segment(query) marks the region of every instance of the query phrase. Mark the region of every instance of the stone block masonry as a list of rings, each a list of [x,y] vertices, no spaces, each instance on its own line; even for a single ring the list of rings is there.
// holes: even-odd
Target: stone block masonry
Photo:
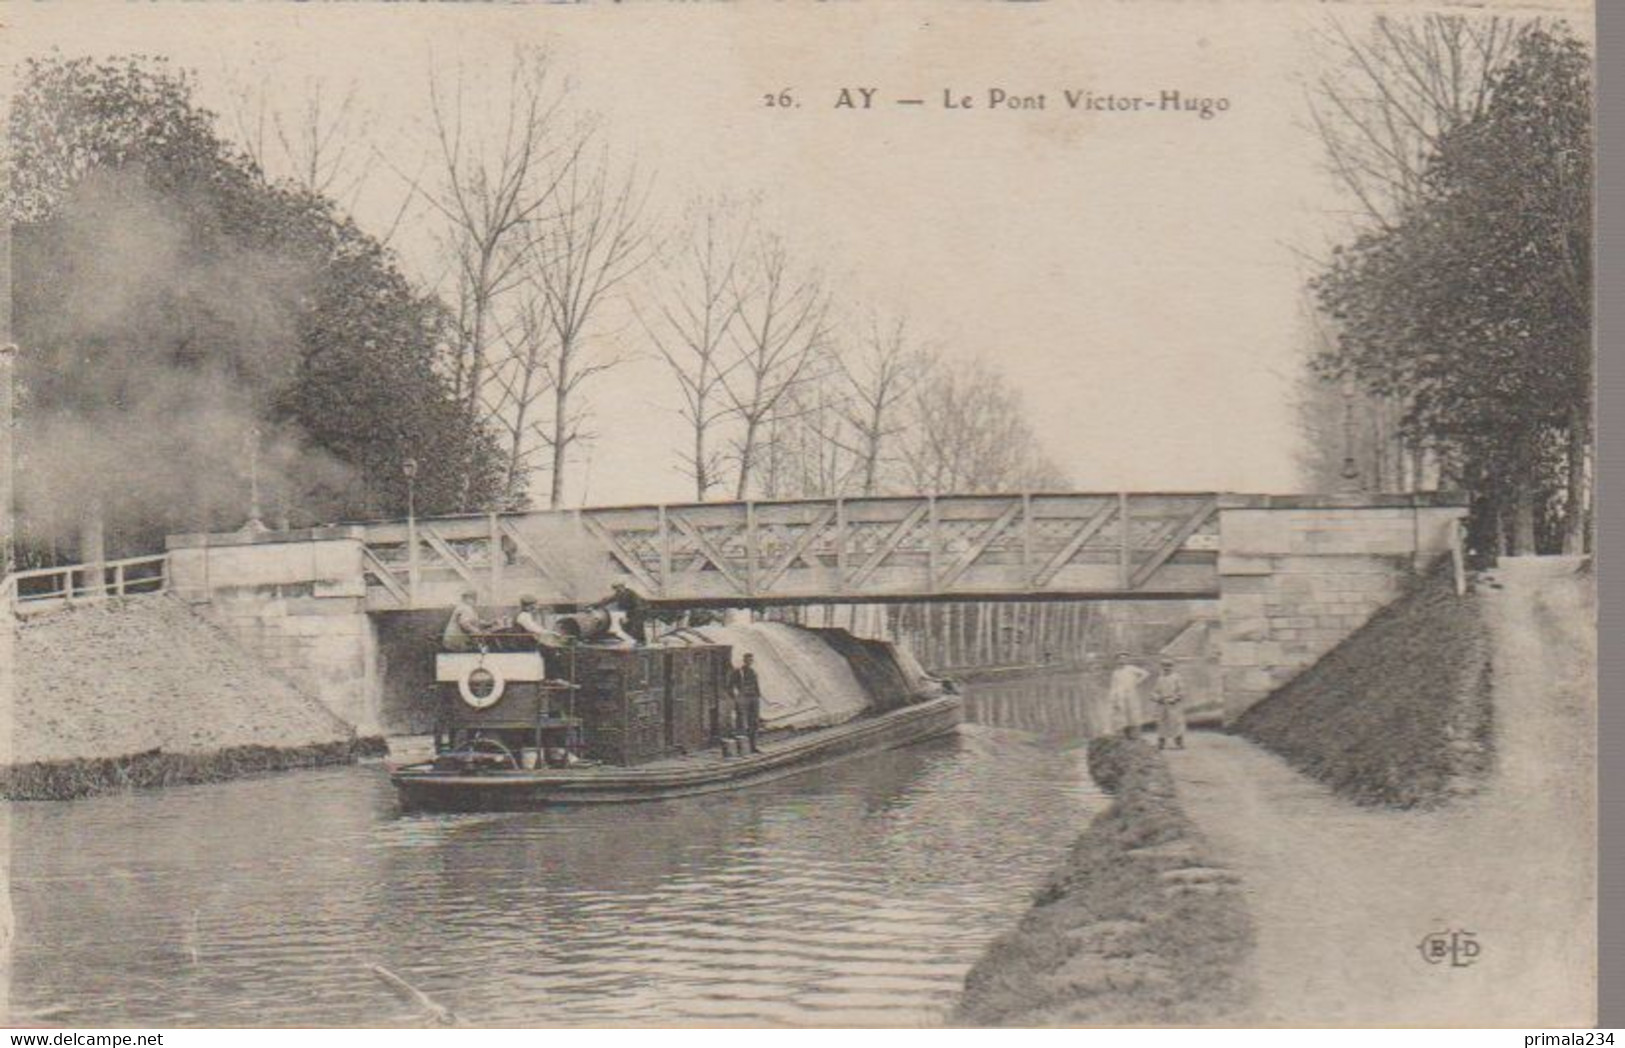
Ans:
[[[364,608],[363,541],[361,529],[337,527],[301,531],[170,537],[170,585],[183,599],[365,736],[381,732],[381,687],[375,629]]]
[[[1220,503],[1220,601],[1221,683],[1227,720],[1231,720],[1310,666],[1402,593],[1408,580],[1454,549],[1466,509],[1457,497],[1432,493],[1401,495],[1337,496],[1225,496]]]

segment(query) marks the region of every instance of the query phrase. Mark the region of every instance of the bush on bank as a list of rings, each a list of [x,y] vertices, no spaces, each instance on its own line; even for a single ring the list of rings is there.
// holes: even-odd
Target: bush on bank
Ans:
[[[387,744],[380,736],[292,747],[237,746],[204,753],[166,753],[159,749],[120,757],[34,762],[0,768],[0,798],[8,800],[66,800],[126,790],[224,781],[257,773],[352,763],[360,758],[387,755]]]
[[[1090,773],[1114,798],[1108,809],[1096,817],[1037,896],[1017,928],[995,940],[967,976],[965,990],[950,1021],[965,1025],[998,1026],[1217,1024],[1244,1006],[1250,996],[1243,969],[1252,944],[1252,929],[1234,875],[1212,863],[1207,846],[1179,807],[1173,781],[1162,757],[1143,743],[1117,738],[1092,740],[1088,752]]]
[[[1412,589],[1296,678],[1244,713],[1233,730],[1285,757],[1292,765],[1357,803],[1403,808],[1432,807],[1471,790],[1489,769],[1492,753],[1491,653],[1477,597],[1456,595],[1449,562],[1415,581]]]

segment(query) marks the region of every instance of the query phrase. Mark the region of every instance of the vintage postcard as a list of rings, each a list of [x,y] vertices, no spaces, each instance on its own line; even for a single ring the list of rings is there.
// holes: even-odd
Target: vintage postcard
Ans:
[[[0,11],[7,86],[0,345],[0,772],[5,802],[4,1013],[12,1027],[1482,1027],[1585,1029],[1597,1021],[1592,261],[1594,22],[1590,3],[1172,2],[832,4],[37,4]]]

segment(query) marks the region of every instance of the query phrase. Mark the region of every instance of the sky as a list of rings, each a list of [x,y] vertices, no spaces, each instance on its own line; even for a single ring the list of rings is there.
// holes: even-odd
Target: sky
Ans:
[[[695,193],[759,197],[764,221],[782,231],[796,257],[823,270],[842,310],[907,314],[912,329],[953,356],[982,356],[998,364],[1023,396],[1044,448],[1081,490],[1293,491],[1298,487],[1291,387],[1303,356],[1302,289],[1310,261],[1348,232],[1348,216],[1305,121],[1303,82],[1316,68],[1311,36],[1333,9],[1357,26],[1380,6],[1225,1],[1210,3],[912,3],[554,6],[492,5],[34,5],[9,9],[8,53],[160,54],[195,72],[203,103],[229,116],[245,87],[286,113],[298,110],[318,81],[329,98],[352,89],[379,157],[352,203],[360,223],[384,230],[407,193],[401,174],[425,169],[429,69],[490,115],[500,111],[507,57],[517,44],[546,44],[571,82],[570,107],[595,114],[618,158],[650,180],[652,212],[672,217]],[[570,505],[680,500],[693,494],[671,451],[684,437],[662,364],[644,357],[588,388],[599,438],[575,466],[566,494]],[[395,239],[407,270],[423,280],[435,273],[432,214],[414,208]],[[1146,98],[1139,113],[1069,110],[1064,91]],[[611,316],[599,333],[607,349],[646,351],[637,326]],[[1212,118],[1157,108],[1166,90],[1226,103]],[[1044,95],[1044,109],[989,109],[994,88],[1013,96]],[[875,90],[870,110],[835,107],[842,88]],[[763,97],[790,88],[796,108],[767,107]]]

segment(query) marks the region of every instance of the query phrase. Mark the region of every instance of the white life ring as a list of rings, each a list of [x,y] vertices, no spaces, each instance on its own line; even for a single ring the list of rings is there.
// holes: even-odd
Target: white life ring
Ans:
[[[494,667],[488,667],[483,659],[468,667],[460,676],[457,683],[461,697],[468,706],[476,710],[486,709],[496,704],[504,693],[506,681]],[[486,681],[480,677],[489,678],[489,690],[485,694],[475,691],[477,683],[483,690]]]

